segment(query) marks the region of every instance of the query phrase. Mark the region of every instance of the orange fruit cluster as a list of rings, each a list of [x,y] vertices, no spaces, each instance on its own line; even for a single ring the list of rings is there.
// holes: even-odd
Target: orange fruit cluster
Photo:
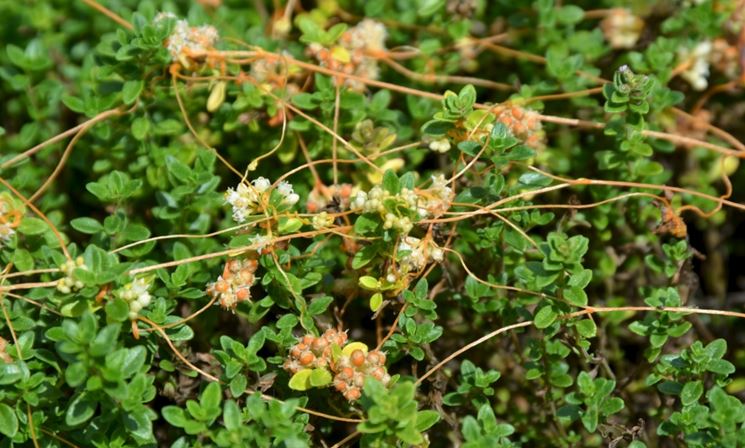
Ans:
[[[390,382],[390,376],[387,372],[385,365],[386,357],[384,353],[378,350],[369,351],[366,355],[362,350],[358,349],[352,352],[349,356],[341,356],[335,364],[335,375],[333,380],[333,384],[336,390],[342,393],[345,398],[350,401],[354,401],[360,398],[365,379],[369,376],[374,378],[386,385]]]
[[[542,136],[541,133],[542,127],[537,112],[514,105],[513,106],[497,109],[496,114],[497,121],[505,125],[512,133],[516,137],[525,141],[525,144],[532,147],[536,147],[540,146]]]
[[[300,342],[291,348],[289,357],[284,364],[285,370],[295,373],[303,369],[310,368],[323,368],[332,365],[332,348],[335,344],[338,347],[343,347],[347,341],[347,334],[333,329],[328,329],[324,334],[318,337],[311,335],[305,335]]]
[[[304,335],[300,342],[292,347],[288,357],[284,364],[284,369],[294,374],[306,369],[328,369],[334,374],[333,385],[347,400],[354,401],[360,398],[365,379],[369,376],[373,377],[387,385],[391,378],[385,367],[386,356],[383,352],[376,350],[366,352],[361,349],[356,349],[347,355],[343,353],[334,358],[334,346],[340,351],[349,341],[346,333],[329,328],[322,336]]]
[[[243,259],[231,259],[226,262],[222,275],[214,282],[208,285],[207,292],[211,297],[218,299],[220,306],[231,311],[235,309],[238,303],[250,300],[251,296],[250,292],[250,288],[254,283],[256,279],[255,273],[258,267],[258,263],[256,259],[245,258]]]

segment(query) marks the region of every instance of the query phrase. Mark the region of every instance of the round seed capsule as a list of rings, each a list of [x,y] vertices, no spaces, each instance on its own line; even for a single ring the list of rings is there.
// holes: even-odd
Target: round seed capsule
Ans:
[[[315,360],[315,356],[312,352],[307,351],[303,353],[302,353],[299,359],[300,363],[304,366],[307,366],[311,364]]]
[[[302,353],[302,352],[301,348],[297,345],[296,345],[292,347],[291,351],[291,355],[296,358],[298,358]]]
[[[377,367],[379,368],[375,368],[371,373],[371,376],[374,378],[378,380],[382,380],[382,379],[386,373],[384,368],[380,367]]]
[[[241,288],[243,289],[239,289],[236,293],[236,296],[238,300],[246,300],[250,297],[250,293],[249,289],[245,288]]]
[[[224,280],[219,280],[219,281],[215,283],[215,288],[218,292],[223,293],[227,292],[229,288],[229,283]]]
[[[365,357],[363,351],[358,349],[353,351],[350,357],[352,363],[355,367],[359,367],[363,365],[365,361]]]
[[[329,344],[325,338],[317,338],[311,345],[313,351],[319,354],[323,353],[326,348],[327,348]]]
[[[358,400],[361,396],[361,392],[360,392],[359,388],[352,387],[347,390],[344,394],[345,398],[350,401],[354,401]]]

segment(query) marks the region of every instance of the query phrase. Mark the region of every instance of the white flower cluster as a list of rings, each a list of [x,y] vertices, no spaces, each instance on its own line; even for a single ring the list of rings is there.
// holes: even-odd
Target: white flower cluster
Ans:
[[[450,142],[448,138],[441,138],[433,141],[429,143],[429,148],[433,151],[440,153],[447,153],[451,148]]]
[[[371,19],[364,19],[355,26],[351,28],[342,35],[341,40],[342,44],[348,49],[352,51],[358,51],[362,52],[369,51],[380,51],[385,50],[385,42],[387,35],[386,27],[381,23]]]
[[[270,189],[272,183],[267,179],[263,177],[259,177],[250,184],[242,182],[234,189],[232,187],[227,190],[225,194],[226,203],[231,205],[233,210],[232,215],[235,221],[239,223],[245,222],[250,215],[258,213],[262,210],[262,195]],[[299,201],[299,195],[295,193],[292,185],[288,182],[282,180],[276,189],[283,198],[282,203],[291,206],[295,204]]]
[[[308,51],[319,60],[320,64],[334,70],[370,79],[377,79],[379,75],[379,68],[377,59],[370,54],[385,51],[386,27],[379,22],[369,19],[364,19],[355,26],[346,31],[340,38],[338,46],[332,49],[328,49],[316,43],[309,45]],[[355,80],[347,79],[344,83],[349,87],[356,90],[364,90],[364,84]]]
[[[377,212],[384,216],[384,228],[389,229],[397,229],[404,233],[408,233],[412,228],[413,224],[410,218],[398,216],[387,210],[384,201],[390,199],[403,204],[405,208],[415,209],[417,202],[417,196],[411,189],[403,188],[399,194],[393,195],[378,185],[374,187],[368,192],[360,191],[353,197],[352,208],[360,209],[365,213]]]
[[[68,294],[72,291],[77,291],[83,288],[84,286],[83,282],[75,278],[74,273],[75,269],[78,268],[85,270],[89,270],[85,264],[83,258],[79,256],[74,260],[68,260],[60,266],[60,271],[66,276],[59,279],[56,286],[57,290],[64,294]]]
[[[16,212],[16,216],[13,216],[13,212],[11,211],[9,203],[5,201],[1,196],[0,199],[0,248],[3,243],[9,241],[12,236],[16,233],[15,229],[20,223],[20,212]]]
[[[424,241],[418,238],[407,236],[399,243],[397,251],[400,255],[398,268],[400,274],[406,274],[412,272],[418,272],[425,268],[428,263],[433,262],[442,262],[444,258],[444,251],[439,247],[430,239]]]
[[[692,48],[681,48],[678,53],[680,63],[687,64],[687,69],[679,75],[690,84],[694,90],[704,90],[708,85],[708,80],[710,65],[710,59],[712,51],[712,43],[709,41],[702,41]]]
[[[4,223],[0,223],[0,243],[9,241],[12,236],[16,233],[9,223],[3,222]]]
[[[263,253],[267,246],[271,246],[272,240],[268,235],[255,235],[250,239],[251,245],[255,247],[256,252]]]
[[[445,213],[449,208],[454,198],[454,194],[443,174],[440,174],[431,176],[432,184],[429,189],[424,190],[420,193],[417,204],[417,210],[418,214],[421,218],[434,217],[438,217]]]
[[[630,12],[630,11],[624,8],[613,8],[609,13],[601,22],[601,27],[606,38],[612,47],[618,49],[625,49],[632,48],[638,40],[644,27],[644,21]]]
[[[312,219],[312,224],[313,228],[317,230],[331,227],[334,221],[333,217],[328,214],[326,211],[319,213],[314,215]]]
[[[173,61],[184,61],[184,58],[188,58],[191,54],[204,52],[213,48],[219,38],[219,32],[212,26],[208,25],[204,25],[197,27],[191,27],[187,20],[177,18],[173,13],[167,12],[160,12],[154,19],[155,23],[170,19],[176,19],[175,26],[171,34],[167,39],[166,46],[170,53]]]
[[[129,303],[129,318],[133,320],[137,318],[141,310],[149,305],[152,299],[152,297],[148,291],[151,285],[149,281],[144,278],[137,278],[117,291],[116,295],[120,298]]]
[[[254,259],[231,259],[225,265],[223,274],[218,277],[217,281],[208,285],[207,290],[208,295],[218,299],[219,305],[224,308],[232,311],[241,301],[249,301],[251,297],[250,288],[256,281],[255,273],[258,267],[258,262]]]
[[[281,181],[277,188],[278,191],[283,198],[283,204],[292,206],[298,202],[300,198],[298,194],[294,192],[293,185],[286,181]]]
[[[360,191],[353,195],[350,207],[355,210],[359,210],[365,213],[380,213],[384,220],[384,229],[397,229],[406,234],[413,228],[413,221],[407,216],[399,216],[388,210],[385,203],[392,200],[404,208],[415,211],[420,219],[440,216],[449,208],[454,196],[452,189],[448,186],[443,174],[432,175],[432,186],[427,189],[414,191],[403,187],[398,195],[393,195],[378,185],[374,187],[368,192]]]

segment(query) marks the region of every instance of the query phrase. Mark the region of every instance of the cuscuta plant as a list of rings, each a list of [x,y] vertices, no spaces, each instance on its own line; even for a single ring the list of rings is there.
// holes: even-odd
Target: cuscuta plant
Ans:
[[[126,286],[132,279],[131,275],[141,274],[151,270],[157,272],[158,282],[162,284],[157,293],[158,297],[152,310],[146,310],[148,317],[140,316],[134,321],[137,326],[141,321],[144,330],[157,332],[168,340],[170,347],[179,356],[183,357],[170,341],[177,341],[181,338],[186,339],[193,337],[188,326],[182,326],[184,319],[180,319],[170,313],[168,308],[173,307],[173,298],[178,296],[186,299],[203,297],[203,286],[208,280],[208,276],[197,276],[194,280],[194,284],[203,283],[199,288],[190,288],[186,286],[189,273],[194,271],[190,268],[191,264],[203,259],[222,257],[226,255],[236,255],[242,251],[234,248],[243,248],[248,247],[252,250],[257,249],[263,253],[260,261],[267,274],[262,277],[261,286],[267,288],[271,294],[264,299],[250,302],[245,302],[239,306],[245,310],[247,306],[250,310],[247,314],[255,318],[269,311],[275,299],[282,308],[297,311],[299,318],[290,313],[285,315],[286,319],[281,323],[277,322],[277,333],[270,335],[274,342],[281,346],[287,346],[293,339],[289,331],[299,322],[307,329],[311,329],[316,325],[313,321],[314,317],[321,315],[329,304],[328,300],[315,299],[308,304],[303,296],[302,291],[314,285],[320,279],[314,279],[312,274],[317,274],[324,269],[310,262],[303,262],[301,257],[308,254],[302,254],[301,249],[286,242],[297,238],[296,233],[299,229],[295,221],[291,221],[292,217],[278,215],[282,213],[292,214],[285,211],[279,212],[275,208],[268,217],[263,218],[268,225],[261,227],[261,233],[257,235],[241,235],[236,238],[235,243],[231,242],[231,250],[216,250],[206,244],[202,245],[194,244],[193,249],[209,254],[209,257],[198,258],[202,255],[192,255],[186,245],[174,245],[173,256],[176,262],[164,262],[163,267],[176,266],[176,270],[170,275],[163,272],[157,264],[133,267],[129,272],[119,278],[114,278],[123,273],[131,267],[110,257],[106,257],[104,251],[99,249],[95,245],[91,245],[84,251],[89,254],[90,264],[90,273],[78,272],[83,278],[84,288],[80,289],[83,297],[90,299],[95,294],[99,294],[102,290],[106,296],[106,284],[113,282]],[[574,275],[587,276],[579,273],[576,260],[562,250],[562,246],[574,247],[569,241],[575,242],[582,240],[576,237],[567,239],[562,232],[549,234],[547,245],[542,242],[544,236],[537,232],[529,236],[525,231],[520,232],[514,227],[508,225],[514,233],[502,244],[508,244],[515,250],[511,255],[516,263],[523,257],[541,260],[540,264],[549,267],[547,279],[556,276],[568,281],[568,284],[552,285],[557,287],[548,288],[548,292],[544,291],[545,287],[518,288],[514,291],[524,294],[529,294],[540,297],[542,302],[540,307],[533,309],[529,308],[535,303],[527,302],[528,309],[520,311],[536,312],[534,322],[537,327],[552,327],[548,332],[549,338],[558,335],[561,330],[561,326],[556,324],[564,321],[564,316],[569,316],[570,322],[572,317],[580,317],[598,312],[610,312],[614,308],[605,309],[592,307],[587,305],[587,297],[582,290],[588,286],[582,279],[574,280]],[[454,139],[457,144],[453,146],[458,148],[461,152],[451,154],[454,164],[462,162],[465,166],[458,176],[454,176],[453,180],[458,177],[464,176],[462,182],[467,180],[472,181],[467,174],[467,168],[481,168],[477,164],[482,154],[492,155],[485,152],[481,153],[480,148],[491,150],[504,151],[511,148],[515,153],[519,147],[514,145],[517,143],[503,144],[506,139],[504,134],[506,126],[493,126],[489,132],[484,133],[478,132],[481,127],[492,123],[487,123],[490,119],[488,115],[478,114],[468,117],[475,109],[484,110],[493,109],[493,106],[475,104],[475,91],[472,87],[461,90],[462,95],[450,94],[445,94],[445,112],[451,115],[444,114],[441,118],[447,118],[440,121],[456,120],[449,122],[452,129],[459,130],[448,136]],[[370,391],[366,394],[375,402],[375,406],[369,407],[363,403],[370,415],[370,424],[361,424],[359,429],[367,434],[364,439],[366,443],[382,445],[399,441],[404,441],[410,443],[421,443],[425,438],[419,434],[437,420],[431,412],[427,412],[420,418],[408,418],[414,415],[408,411],[412,406],[413,388],[406,382],[400,383],[403,387],[394,386],[393,390],[377,389],[371,381]],[[174,78],[174,82],[179,79],[189,82],[207,81],[212,83],[206,103],[207,111],[220,114],[222,106],[226,106],[226,102],[235,92],[231,86],[226,81],[246,82],[239,74],[233,79],[226,75],[227,65],[234,62],[229,60],[230,56],[225,57],[217,50],[210,48],[215,42],[210,41],[208,47],[197,49],[195,54],[189,52],[179,53],[176,59],[184,59],[179,61],[180,67],[174,65],[170,72]],[[437,316],[431,314],[433,309],[422,304],[427,300],[426,283],[423,294],[418,290],[413,298],[404,284],[393,287],[392,291],[409,297],[405,299],[409,309],[413,311],[414,315],[408,315],[401,310],[399,320],[403,331],[393,334],[389,341],[394,342],[403,337],[407,344],[407,348],[415,359],[424,359],[425,350],[431,350],[428,344],[437,341],[443,330],[438,331],[432,322],[422,322],[420,313],[433,319]],[[530,201],[537,196],[556,190],[555,185],[550,185],[551,176],[541,175],[534,173],[526,173],[529,175],[520,175],[516,182],[518,171],[510,173],[516,166],[510,162],[506,163],[504,159],[490,160],[496,166],[506,167],[504,171],[509,185],[518,186],[511,190],[506,199],[528,199],[515,207],[526,207],[526,210],[536,209],[536,205]],[[103,178],[97,182],[91,182],[88,190],[103,202],[115,203],[119,205],[134,200],[143,193],[139,190],[142,186],[142,182],[138,182],[138,179],[131,179],[132,176],[123,172],[118,172]],[[551,43],[555,44],[560,41],[565,31],[553,26],[558,23],[564,26],[568,30],[572,30],[582,19],[582,10],[573,5],[568,5],[556,8],[551,2],[540,2],[536,6],[539,12],[539,19],[541,26],[550,31],[541,36],[542,44]],[[220,413],[219,404],[219,399],[215,400],[215,396],[219,396],[220,388],[213,384],[205,388],[200,401],[191,401],[195,404],[187,405],[189,416],[189,428],[201,427],[192,425],[191,420],[204,423],[205,427],[213,425]],[[464,221],[473,219],[479,215],[491,213],[501,213],[499,206],[511,201],[500,202],[503,200],[496,192],[496,198],[475,207],[463,207],[467,210],[455,208],[452,212],[446,208],[446,213],[462,213],[458,215],[435,216],[418,222],[418,226],[436,225],[442,223]],[[549,73],[561,81],[565,86],[572,84],[571,76],[576,69],[586,69],[585,64],[581,57],[572,57],[567,59],[565,64],[561,59],[561,55],[566,53],[566,49],[553,48],[547,59]],[[148,29],[148,21],[135,17],[135,26],[129,25],[127,21],[120,18],[119,23],[123,23],[136,30],[136,32],[141,32],[142,36],[137,37],[136,45],[146,45],[140,49],[145,49],[149,43],[152,53],[164,53],[158,49],[158,45],[162,45],[164,39],[162,35],[157,34],[157,27]],[[392,219],[390,229],[385,229],[385,223],[387,216],[379,216],[376,229],[360,227],[364,229],[363,237],[373,239],[380,238],[387,241],[394,241],[403,236],[400,231],[408,228],[408,226],[395,226]],[[110,220],[107,218],[103,225],[99,224],[100,228],[91,222],[79,222],[77,227],[85,229],[93,235],[104,233],[114,236],[122,232],[130,226],[125,225],[126,219],[114,219]],[[127,104],[133,104],[140,99],[153,92],[146,90],[144,84],[136,79],[124,82],[123,96],[122,100]],[[405,417],[396,422],[386,420],[392,420],[390,415],[373,410],[377,407],[382,407],[390,401],[389,396],[395,398],[399,401],[405,402],[407,410]],[[506,426],[494,431],[494,420],[488,417],[491,407],[482,407],[484,416],[479,412],[479,422],[483,428],[483,432],[489,436],[500,437],[509,436],[511,431]],[[126,307],[121,306],[122,302],[116,298],[106,304],[106,310],[107,318],[123,321],[130,317]],[[192,161],[184,162],[169,160],[168,167],[169,171],[180,180],[187,180],[194,177],[188,164]],[[596,179],[595,183],[580,179],[565,183],[566,187],[572,187],[594,185],[602,185],[610,187],[641,188],[641,184],[628,181],[625,185],[615,184]],[[226,401],[225,414],[225,426],[228,432],[234,432],[241,424],[245,417],[236,416],[235,406],[228,406]],[[636,311],[659,311],[661,315],[667,315],[671,313],[681,313],[681,308],[672,305],[676,303],[667,303],[636,307]],[[332,232],[341,232],[345,239],[353,236],[361,236],[349,233],[345,233],[341,230],[344,226],[336,227],[333,222],[330,226],[324,227],[313,231],[297,233],[307,236],[314,237],[332,234]],[[266,406],[273,409],[272,413],[275,419],[281,418],[285,421],[292,421],[290,417],[295,408],[291,405],[281,405],[281,412],[277,412],[278,403],[273,401]],[[180,193],[175,188],[162,200],[166,205],[160,210],[167,210],[169,206],[172,217],[180,215],[176,211]],[[140,434],[144,434],[147,430],[147,423],[141,418],[133,423],[126,421],[125,426],[131,436],[136,438]],[[307,436],[303,435],[301,431],[302,419],[298,419],[286,428],[289,439],[302,441],[307,440]],[[578,346],[585,349],[589,344],[588,340],[595,336],[594,324],[590,325],[578,325],[577,328],[584,340],[580,340]],[[337,81],[344,79],[360,82],[364,85],[375,85],[370,83],[374,81],[357,76],[351,77],[342,72],[331,70],[324,73],[332,76]],[[289,103],[280,98],[267,93],[268,107],[276,110],[292,110]],[[194,129],[188,117],[185,105],[180,103],[180,109],[186,124],[195,139],[208,149],[212,149]],[[24,237],[23,242],[32,241],[34,236],[45,232],[38,230],[44,226],[29,224],[26,229],[19,229],[19,233]],[[331,134],[334,145],[340,140],[339,129],[344,127],[343,121],[334,119],[333,130],[328,125],[324,131]],[[495,288],[499,291],[501,285],[495,282],[509,283],[514,279],[506,278],[483,280],[479,279],[476,283],[483,286]],[[566,124],[574,124],[570,120],[538,114],[534,118],[539,121]],[[2,428],[9,432],[18,433],[17,424],[15,430],[11,432],[13,426],[11,422],[19,417],[11,417],[13,410],[8,414],[6,405],[3,409],[3,416],[8,418],[2,422],[8,424]],[[522,243],[516,243],[524,239],[535,242],[529,246],[541,248],[548,246],[551,251],[547,254],[541,255],[542,250],[531,253],[532,249],[526,249]],[[380,172],[381,179],[384,184],[392,185],[397,176],[389,172],[383,175],[384,169],[373,169],[373,172]],[[199,372],[208,379],[218,379],[213,375],[197,367],[185,358],[181,360],[194,371]],[[561,353],[563,359],[569,355],[560,343],[554,343],[547,353],[554,354]],[[260,413],[258,408],[265,408],[255,394],[251,400],[251,409],[257,411],[251,415],[264,415],[265,411]],[[180,73],[181,69],[194,73],[200,72],[207,79],[201,80],[192,78]],[[339,116],[342,109],[341,100],[336,100],[333,108],[326,108],[331,111],[333,116]],[[473,431],[469,430],[466,439],[469,441],[478,440],[481,431]],[[386,263],[391,254],[384,252],[382,259],[375,260],[374,266],[378,267]],[[150,131],[144,128],[139,121],[136,134],[141,137],[145,137]],[[533,154],[524,150],[514,160],[529,160]],[[455,254],[459,253],[449,247],[449,242],[444,242],[443,251],[447,254]],[[333,176],[336,181],[338,175],[336,166],[340,165],[338,158],[334,157],[333,164]],[[316,30],[310,30],[320,35],[323,31],[323,21],[315,22]],[[261,423],[266,427],[280,427],[270,418]],[[518,220],[519,213],[508,215],[507,221],[501,221],[507,224],[513,220],[524,223]],[[187,425],[182,425],[183,421],[177,418],[171,424],[176,427],[185,429]],[[64,307],[60,308],[66,313],[71,313],[73,317],[77,317],[73,307]],[[618,191],[610,190],[607,198],[615,199],[620,197]],[[717,200],[716,196],[708,195],[707,200],[713,200],[720,206],[725,203],[722,199]],[[87,413],[90,407],[86,400],[80,400],[80,406]],[[289,120],[289,113],[273,114],[274,117],[282,117],[282,121]],[[390,84],[376,84],[380,86],[386,86],[395,91],[405,91]],[[431,375],[436,370],[429,370],[425,375],[420,377],[417,383],[421,383],[423,379]],[[159,135],[169,135],[168,126],[164,125],[158,132],[165,132]],[[729,400],[726,406],[736,408],[742,405]],[[640,129],[639,135],[648,136],[658,134],[651,134],[645,129]],[[55,258],[55,265],[59,265],[62,258],[58,254],[49,258]],[[493,144],[478,140],[485,137],[499,143]],[[122,251],[123,256],[137,260],[138,256],[127,255],[127,251]],[[271,53],[259,54],[266,60],[271,60]],[[73,258],[68,254],[63,242],[62,249],[67,255],[66,259],[69,261]],[[559,374],[560,380],[565,382],[567,377],[571,377],[564,372],[563,376]],[[188,443],[187,438],[183,437],[177,443],[184,445]],[[568,265],[571,272],[559,272],[562,268],[566,269],[565,261]],[[24,323],[21,318],[21,322],[15,322],[17,328],[23,328]],[[302,68],[308,70],[319,70],[306,64]],[[695,308],[684,309],[688,312],[703,312],[708,310],[695,311]],[[337,89],[334,98],[340,98],[341,89]],[[302,111],[296,108],[292,111],[302,117]],[[74,303],[82,303],[80,299],[62,305],[70,305]],[[14,59],[23,62],[20,56],[14,53]],[[247,432],[245,440],[251,440],[251,432]],[[67,103],[79,106],[75,101],[68,99]],[[367,164],[375,163],[376,157],[372,160],[367,158]],[[466,163],[465,156],[473,157],[472,161]],[[178,329],[168,334],[164,331],[173,328]],[[90,322],[90,317],[80,318],[86,321],[86,325]],[[32,431],[31,438],[36,437],[33,433],[34,423],[30,425]],[[110,269],[116,270],[113,274],[103,272]],[[174,410],[172,415],[186,415]],[[569,441],[572,436],[577,440],[578,434],[567,436]],[[317,145],[313,150],[316,156],[319,150]],[[297,61],[293,61],[289,58],[285,60],[297,65]],[[147,241],[149,235],[137,239]],[[104,447],[108,441],[104,440],[99,443]],[[650,180],[647,184],[656,187],[655,183]],[[460,35],[463,31],[452,31],[456,35]],[[514,134],[520,134],[513,129],[507,129]],[[130,230],[130,234],[137,234],[138,230]],[[463,250],[463,243],[455,242],[460,245],[459,250]],[[555,293],[560,292],[556,296],[547,297],[547,295]],[[461,197],[466,203],[470,202],[467,197]],[[359,152],[351,151],[349,153],[359,156]],[[259,164],[252,164],[248,167],[256,168]],[[583,422],[591,417],[583,415]],[[469,272],[468,279],[476,278]],[[690,194],[688,191],[678,191],[678,193]],[[667,136],[671,141],[676,141],[676,138]],[[466,425],[465,421],[470,421],[467,417],[464,421],[464,433]],[[201,188],[210,189],[209,184],[206,188],[197,183]],[[728,200],[727,205],[737,204]],[[5,293],[16,289],[4,289]],[[529,276],[524,276],[531,281],[535,281]],[[622,306],[614,311],[623,311]],[[164,213],[160,217],[165,218],[168,214]],[[431,273],[431,267],[424,272]],[[28,336],[22,343],[27,344]],[[312,33],[303,29],[304,33],[310,34]],[[252,222],[246,227],[250,228],[254,223]],[[570,312],[578,308],[582,311]],[[392,326],[391,332],[392,334],[396,326]],[[28,60],[31,61],[31,56],[25,56]],[[597,123],[588,123],[596,127]],[[373,259],[379,254],[373,253]],[[391,294],[391,298],[395,298],[396,294]],[[386,230],[396,230],[393,232],[386,232]],[[316,125],[321,122],[310,122]],[[381,238],[380,231],[381,227],[383,229]],[[464,267],[467,272],[468,268],[464,263]],[[217,80],[216,77],[227,78]],[[106,114],[106,110],[98,115]],[[404,236],[402,242],[407,243]],[[310,257],[314,253],[311,248]],[[471,285],[471,289],[475,292],[475,288]],[[106,115],[101,120],[112,115]],[[513,156],[512,150],[508,156]],[[21,255],[17,260],[23,260]],[[559,367],[559,372],[565,367]],[[416,401],[413,407],[416,411]],[[469,422],[469,428],[474,426]],[[440,368],[439,362],[435,367]],[[495,202],[498,206],[491,206]],[[572,307],[565,307],[568,303]],[[712,396],[719,393],[712,392]],[[711,149],[712,143],[707,147]],[[267,297],[273,299],[266,301]],[[126,50],[121,53],[126,55]],[[297,121],[292,123],[297,126]],[[621,146],[626,141],[621,141]],[[721,150],[717,145],[712,145]],[[9,322],[8,327],[13,327]],[[371,418],[374,413],[376,418]],[[405,93],[413,93],[409,90]],[[141,96],[144,90],[145,96]],[[228,161],[224,157],[223,162]],[[564,181],[555,178],[553,180]],[[453,221],[447,221],[454,217]],[[541,219],[531,218],[537,221]],[[394,243],[391,247],[397,247]],[[209,253],[209,249],[215,252]],[[236,392],[242,388],[236,388]],[[29,421],[31,413],[29,409]],[[213,296],[212,301],[217,299]],[[396,347],[393,343],[391,348]],[[120,433],[115,434],[118,438]],[[119,43],[125,45],[124,41]],[[149,244],[149,241],[142,244]],[[587,322],[585,319],[580,322]],[[457,97],[457,102],[453,97]],[[520,135],[515,135],[520,139]],[[270,231],[265,234],[265,230]],[[239,307],[238,312],[242,312]],[[213,405],[217,401],[218,405]],[[333,184],[338,185],[337,181]],[[178,86],[176,91],[178,95]],[[674,191],[669,189],[665,191]],[[35,285],[39,287],[44,285]],[[346,225],[347,228],[352,226]],[[283,413],[283,417],[279,417]]]
[[[288,385],[293,389],[300,390],[306,390],[311,387],[322,387],[331,385],[349,401],[357,401],[362,395],[362,389],[368,378],[373,378],[387,386],[391,379],[385,368],[386,357],[384,353],[378,350],[369,351],[366,345],[359,342],[348,342],[346,332],[328,329],[321,336],[305,335],[299,343],[291,347],[288,359],[283,363],[283,368],[293,374]]]

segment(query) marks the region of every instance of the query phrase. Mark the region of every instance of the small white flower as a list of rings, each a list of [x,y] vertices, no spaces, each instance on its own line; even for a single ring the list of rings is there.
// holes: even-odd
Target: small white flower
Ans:
[[[429,148],[434,151],[440,153],[444,153],[448,152],[451,148],[450,141],[446,138],[441,138],[443,139],[434,140],[429,144]]]
[[[131,312],[136,313],[138,313],[143,307],[141,303],[137,300],[136,300],[129,302],[129,307]]]
[[[254,187],[259,193],[263,193],[264,192],[271,186],[271,182],[267,179],[263,177],[259,177],[252,182]]]
[[[601,27],[605,36],[612,48],[632,48],[638,40],[644,27],[644,21],[626,9],[622,8],[616,8],[611,11],[601,23]]]
[[[354,197],[351,204],[352,208],[357,209],[361,209],[365,208],[365,205],[368,199],[368,197],[367,193],[363,191],[359,191]]]
[[[148,306],[150,304],[152,296],[147,292],[143,293],[145,294],[140,295],[138,299],[137,300],[141,305],[143,308]]]
[[[255,250],[258,252],[262,252],[267,246],[271,244],[271,238],[266,235],[256,235],[250,239],[252,246],[255,246]]]
[[[177,20],[170,36],[168,37],[166,46],[170,53],[172,60],[176,61],[189,56],[190,53],[198,53],[207,51],[213,47],[217,42],[219,38],[219,34],[216,28],[206,25],[195,27],[191,27],[187,20]],[[154,20],[156,24],[165,20],[178,18],[173,13],[167,12],[162,12],[157,15]]]
[[[437,262],[442,262],[444,259],[444,252],[441,248],[437,247],[433,247],[431,251],[430,255],[433,260]]]
[[[681,78],[687,81],[692,86],[694,90],[704,90],[708,86],[709,66],[709,60],[712,49],[712,43],[704,40],[691,49],[680,49],[679,56],[680,60],[689,64],[687,69],[681,74]]]
[[[130,319],[134,319],[138,317],[139,312],[150,304],[152,300],[152,297],[148,291],[151,285],[149,281],[141,277],[140,278],[136,278],[117,291],[115,295],[128,302],[130,311],[129,313]]]
[[[5,223],[4,224],[0,224],[0,240],[7,242],[16,232],[15,231],[9,224]]]
[[[300,199],[299,195],[295,193],[291,193],[284,197],[283,203],[291,206],[296,204],[299,200]]]
[[[294,191],[292,184],[286,181],[281,181],[277,188],[277,190],[280,194],[281,195],[285,197],[295,192]]]

